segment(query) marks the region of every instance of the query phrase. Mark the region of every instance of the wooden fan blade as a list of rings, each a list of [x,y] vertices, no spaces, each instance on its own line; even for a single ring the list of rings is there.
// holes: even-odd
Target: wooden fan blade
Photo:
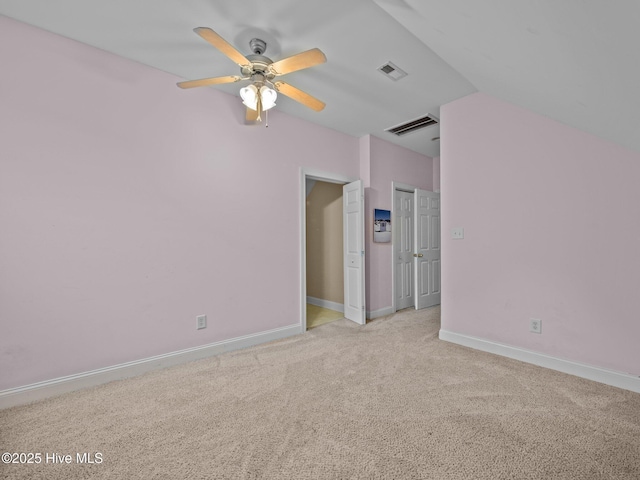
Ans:
[[[225,76],[223,77],[215,77],[207,78],[196,80],[185,81],[177,83],[177,86],[184,89],[196,87],[212,85],[219,84],[231,83],[239,81],[245,78],[238,76]]]
[[[297,88],[283,82],[275,82],[274,85],[277,91],[310,108],[316,111],[320,111],[324,109],[325,103],[319,100],[305,92]]]
[[[210,43],[213,46],[219,50],[237,64],[241,66],[248,65],[251,63],[248,59],[224,39],[211,29],[206,27],[196,27],[194,32]]]
[[[245,118],[247,122],[255,122],[257,121],[259,116],[257,110],[253,110],[247,107],[246,110],[246,116]]]
[[[322,51],[316,48],[288,57],[273,63],[269,66],[269,70],[277,76],[308,68],[318,64],[326,62],[326,57]]]

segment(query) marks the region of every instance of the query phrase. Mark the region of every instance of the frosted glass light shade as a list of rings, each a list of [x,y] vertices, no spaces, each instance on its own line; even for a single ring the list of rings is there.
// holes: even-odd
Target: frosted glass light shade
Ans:
[[[257,110],[258,92],[257,88],[253,85],[248,85],[248,86],[240,89],[240,95],[243,101],[244,105],[253,110]]]
[[[260,89],[260,94],[262,103],[262,107],[264,111],[274,107],[277,97],[277,92],[274,90],[266,86],[262,86]]]

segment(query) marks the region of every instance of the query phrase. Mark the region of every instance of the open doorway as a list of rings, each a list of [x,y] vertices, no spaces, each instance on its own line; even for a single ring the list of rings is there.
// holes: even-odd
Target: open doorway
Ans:
[[[344,176],[302,168],[300,180],[300,253],[300,328],[302,333],[307,330],[307,303],[339,313],[342,318],[347,318],[359,324],[365,324],[364,265],[364,193],[362,181]],[[320,233],[328,238],[315,238],[308,244],[307,237]],[[307,207],[308,199],[307,192],[315,204],[309,212]],[[342,224],[342,239],[338,238],[339,229],[338,222]],[[308,227],[307,215],[315,215]],[[342,278],[342,297],[338,292],[341,280]],[[323,245],[318,247],[318,239]],[[327,215],[332,217],[329,222]]]
[[[306,240],[307,330],[339,319],[344,318],[344,278],[343,247],[343,189],[341,184],[312,179],[306,179]]]

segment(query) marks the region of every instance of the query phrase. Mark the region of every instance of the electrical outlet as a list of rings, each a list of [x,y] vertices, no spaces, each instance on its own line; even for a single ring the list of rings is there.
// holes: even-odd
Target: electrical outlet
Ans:
[[[197,321],[197,329],[202,329],[206,328],[207,324],[207,319],[206,315],[200,315],[196,317]]]
[[[462,227],[456,227],[452,229],[452,238],[455,239],[464,239],[464,228]]]
[[[534,333],[541,334],[541,320],[539,319],[530,319],[530,332]]]

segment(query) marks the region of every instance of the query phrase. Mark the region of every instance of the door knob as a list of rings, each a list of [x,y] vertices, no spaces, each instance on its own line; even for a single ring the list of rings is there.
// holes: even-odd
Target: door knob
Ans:
[[[414,252],[413,256],[416,257],[423,257],[423,254],[422,253],[416,254]]]

